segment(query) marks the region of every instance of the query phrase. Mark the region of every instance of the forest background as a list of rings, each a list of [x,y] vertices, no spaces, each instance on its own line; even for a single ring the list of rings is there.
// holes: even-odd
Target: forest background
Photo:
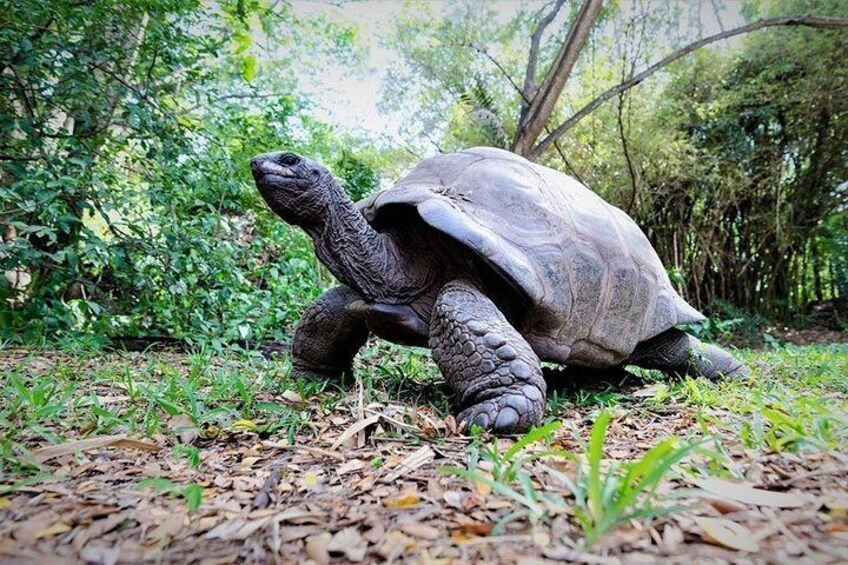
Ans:
[[[840,0],[613,2],[288,3],[280,1],[112,0],[68,1],[0,1],[0,258],[0,339],[36,344],[63,338],[166,335],[222,347],[239,340],[286,340],[302,308],[333,283],[302,233],[272,217],[252,184],[247,160],[257,153],[285,148],[326,162],[355,200],[388,185],[426,156],[476,145],[504,147],[574,176],[632,216],[648,235],[682,295],[711,316],[704,333],[741,329],[756,341],[769,324],[804,326],[817,322],[842,331],[848,292],[848,46],[845,3]]]

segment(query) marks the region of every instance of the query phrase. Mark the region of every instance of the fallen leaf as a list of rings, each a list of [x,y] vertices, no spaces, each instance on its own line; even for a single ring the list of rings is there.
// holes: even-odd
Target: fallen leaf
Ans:
[[[6,497],[0,497],[0,509],[4,509],[10,506],[11,505],[11,501]]]
[[[57,522],[49,527],[38,531],[34,534],[34,538],[39,539],[45,537],[49,537],[70,531],[72,529],[70,525],[63,522]]]
[[[106,447],[122,447],[154,452],[160,450],[160,447],[154,444],[130,438],[124,435],[112,435],[108,436],[101,436],[80,440],[70,441],[60,445],[49,446],[35,450],[32,454],[35,460],[40,463],[44,463],[52,459],[77,452],[83,452]]]
[[[430,447],[425,445],[403,459],[393,470],[380,480],[384,483],[393,483],[406,474],[419,468],[435,458],[435,453]]]
[[[343,553],[350,561],[357,562],[362,561],[364,557],[368,547],[366,540],[364,540],[355,527],[348,527],[336,533],[330,541],[327,548],[330,553]]]
[[[325,532],[320,534],[311,536],[306,539],[305,551],[308,556],[319,565],[327,565],[330,561],[330,557],[328,547],[332,537],[331,533]]]
[[[348,428],[345,432],[341,434],[331,446],[331,450],[335,450],[342,445],[346,444],[348,440],[352,439],[356,434],[372,425],[376,424],[382,416],[377,414],[358,421]]]
[[[421,499],[416,492],[406,492],[383,500],[383,505],[389,508],[397,508],[413,506],[419,503]]]
[[[732,499],[742,503],[760,506],[787,508],[793,508],[802,506],[807,502],[799,496],[791,493],[783,493],[757,489],[747,483],[734,483],[726,480],[714,478],[694,480],[697,486],[711,494]]]
[[[476,492],[484,497],[490,495],[492,490],[491,484],[486,482],[480,481],[475,481],[474,483]],[[491,480],[493,477],[491,473],[483,471],[479,474]]]
[[[342,465],[337,468],[337,473],[341,475],[342,474],[346,474],[362,470],[366,466],[365,462],[359,459],[352,459],[342,464]]]
[[[409,535],[419,538],[431,540],[436,539],[440,536],[440,531],[435,527],[417,522],[411,522],[400,525],[400,530]]]
[[[281,394],[282,398],[289,402],[294,403],[303,403],[303,399],[297,392],[290,390],[286,390]]]
[[[415,547],[416,542],[412,539],[398,531],[392,531],[387,534],[383,542],[378,550],[379,554],[389,561],[395,560],[408,549]]]
[[[263,458],[253,456],[255,457],[244,457],[241,462],[241,469],[248,469],[252,468],[255,464]]]
[[[759,551],[759,544],[748,529],[742,525],[727,519],[719,518],[695,517],[694,520],[703,532],[702,536],[706,541],[732,549],[754,553]]]

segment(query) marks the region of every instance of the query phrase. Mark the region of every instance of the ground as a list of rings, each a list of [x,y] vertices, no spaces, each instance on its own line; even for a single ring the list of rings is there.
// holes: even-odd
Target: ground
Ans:
[[[755,369],[749,379],[737,382],[671,381],[649,372],[613,377],[613,384],[568,377],[568,385],[550,393],[546,426],[522,438],[463,437],[457,433],[448,396],[425,351],[370,344],[356,365],[357,378],[341,383],[290,381],[285,357],[270,362],[248,354],[111,353],[66,347],[55,350],[0,349],[0,561],[5,563],[54,561],[103,563],[156,561],[193,563],[394,561],[425,563],[506,562],[650,563],[655,562],[848,562],[848,344],[798,347],[773,343],[774,350],[739,352]]]

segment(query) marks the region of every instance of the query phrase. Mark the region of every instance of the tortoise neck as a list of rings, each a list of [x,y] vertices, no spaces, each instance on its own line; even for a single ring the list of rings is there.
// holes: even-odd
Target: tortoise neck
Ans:
[[[404,274],[397,250],[390,236],[378,232],[371,227],[353,202],[337,184],[334,190],[328,191],[329,199],[324,216],[321,220],[304,228],[313,240],[316,254],[319,259],[340,282],[354,289],[370,301],[377,301],[389,295],[395,282]]]

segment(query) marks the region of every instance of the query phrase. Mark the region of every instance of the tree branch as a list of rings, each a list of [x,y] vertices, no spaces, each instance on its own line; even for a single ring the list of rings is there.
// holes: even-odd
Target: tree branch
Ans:
[[[515,82],[506,70],[485,48],[472,44],[461,44],[462,46],[471,48],[488,59],[491,63],[495,65],[523,100],[522,107],[529,107],[531,100],[526,94]],[[580,182],[583,182],[581,177],[567,158],[558,141],[554,141],[554,146],[566,166]],[[550,133],[550,129],[546,124],[545,129],[546,133]]]
[[[838,29],[848,27],[848,18],[826,17],[802,15],[795,15],[761,20],[736,28],[704,38],[679,49],[627,80],[604,92],[559,125],[528,153],[529,159],[535,159],[557,139],[605,102],[619,94],[637,85],[662,68],[692,52],[711,43],[767,27],[786,26],[801,26],[828,29]]]
[[[552,10],[542,17],[532,35],[522,94],[525,103],[522,104],[520,121],[523,120],[524,116],[529,108],[536,86],[536,76],[538,64],[538,59],[542,36],[545,30],[555,18],[564,4],[566,0],[556,0]]]
[[[570,30],[566,39],[561,46],[552,66],[541,86],[535,94],[523,120],[519,122],[512,150],[521,156],[527,156],[547,123],[580,53],[585,45],[592,27],[600,12],[602,0],[585,0],[582,5],[575,21]]]

